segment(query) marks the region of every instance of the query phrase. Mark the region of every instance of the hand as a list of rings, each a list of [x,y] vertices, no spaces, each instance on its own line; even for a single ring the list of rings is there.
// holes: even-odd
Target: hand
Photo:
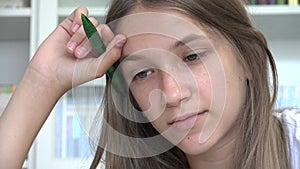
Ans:
[[[99,25],[94,18],[90,18],[101,32],[103,41],[107,46],[107,51],[101,56],[97,58],[88,58],[84,56],[92,49],[87,42],[81,23],[81,13],[87,15],[87,9],[82,7],[77,9],[56,28],[52,34],[43,42],[28,66],[24,75],[8,105],[0,118],[0,163],[2,168],[21,168],[22,165],[32,143],[47,118],[61,95],[62,95],[73,86],[73,73],[76,72],[82,73],[76,79],[75,86],[82,83],[102,76],[113,63],[118,60],[121,54],[121,50],[126,40],[125,35],[114,35],[106,25]],[[88,50],[81,52],[83,46]]]
[[[42,44],[36,53],[29,66],[29,70],[33,70],[33,72],[39,76],[38,80],[44,80],[53,87],[57,88],[57,90],[63,93],[75,86],[94,79],[103,76],[111,65],[118,60],[121,54],[121,50],[127,38],[123,35],[114,35],[107,25],[103,24],[99,25],[95,18],[89,18],[97,28],[101,35],[104,42],[107,46],[107,51],[101,56],[96,58],[84,57],[91,51],[92,47],[89,44],[83,29],[81,19],[81,13],[87,15],[88,13],[87,9],[83,7],[79,7],[57,27],[54,31]],[[76,73],[76,78],[73,78],[74,73]]]

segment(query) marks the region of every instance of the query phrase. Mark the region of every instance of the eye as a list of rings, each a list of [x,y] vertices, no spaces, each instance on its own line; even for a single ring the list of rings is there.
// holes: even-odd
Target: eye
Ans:
[[[201,57],[205,56],[205,52],[201,52],[203,53],[197,53],[186,56],[188,57],[183,58],[184,63],[185,62],[189,62],[194,61],[201,59]]]
[[[134,78],[135,79],[141,79],[145,78],[153,73],[155,71],[152,69],[147,69],[149,70],[142,71],[135,75]]]

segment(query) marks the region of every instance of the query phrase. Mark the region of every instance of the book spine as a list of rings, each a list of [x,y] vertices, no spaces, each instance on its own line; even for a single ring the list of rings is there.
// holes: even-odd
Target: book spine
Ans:
[[[291,6],[297,6],[298,4],[298,0],[288,0],[288,4]]]
[[[272,5],[273,4],[277,4],[277,0],[268,0],[268,4]]]
[[[16,89],[16,85],[11,85],[10,88],[10,93],[14,93],[15,89]]]
[[[3,94],[11,94],[15,91],[16,87],[16,85],[1,84],[0,85],[0,95]]]
[[[277,0],[277,4],[282,5],[287,4],[286,0]]]
[[[264,4],[268,4],[268,0],[258,0],[258,4],[263,5]]]
[[[249,0],[249,4],[252,5],[256,5],[257,4],[257,0]]]
[[[9,86],[7,85],[2,85],[2,93],[5,94],[9,94],[10,93],[9,90]]]

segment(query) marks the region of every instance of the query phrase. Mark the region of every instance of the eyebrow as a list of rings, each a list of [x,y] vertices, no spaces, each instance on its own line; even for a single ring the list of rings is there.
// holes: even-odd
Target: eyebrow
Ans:
[[[187,43],[195,40],[201,40],[205,39],[205,36],[197,34],[190,34],[188,35],[184,37],[182,37],[184,38],[180,40],[175,42],[174,46],[171,48],[177,48],[175,47],[183,46]]]
[[[187,35],[180,40],[177,41],[169,48],[172,49],[182,46],[186,45],[186,43],[196,40],[201,40],[205,39],[205,36],[197,34],[189,34]],[[131,55],[131,57],[124,56],[120,61],[120,62],[124,60],[127,61],[136,61],[142,59],[143,59],[143,57],[139,55]]]
[[[125,62],[130,61],[135,61],[143,59],[143,57],[139,55],[134,54],[130,55],[130,57],[126,56],[124,56],[121,60],[120,58],[120,62],[125,61]]]

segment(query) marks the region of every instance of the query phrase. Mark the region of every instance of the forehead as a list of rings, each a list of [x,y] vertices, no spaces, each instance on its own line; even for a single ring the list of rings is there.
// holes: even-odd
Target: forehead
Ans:
[[[183,36],[186,32],[196,32],[203,31],[199,23],[185,15],[178,12],[163,13],[161,12],[145,12],[141,13],[136,13],[128,15],[117,20],[109,24],[116,24],[112,26],[115,28],[114,33],[121,33],[127,35],[128,37],[141,34],[149,33],[162,34],[160,35],[179,37]]]
[[[181,41],[191,35],[195,35],[204,37],[208,37],[207,32],[206,34],[204,28],[199,21],[193,19],[187,15],[173,10],[164,11],[144,9],[136,9],[126,16],[112,22],[108,24],[113,29],[116,34],[120,33],[126,35],[128,39],[126,44],[123,49],[123,52],[128,53],[138,50],[142,48],[166,48],[170,43],[174,43],[177,41]]]
[[[138,53],[142,53],[144,51],[153,51],[156,49],[162,49],[168,51],[173,52],[178,54],[178,52],[181,53],[185,51],[186,50],[193,50],[193,49],[201,47],[206,46],[206,47],[211,46],[211,42],[205,36],[197,34],[189,34],[185,36],[181,39],[174,39],[174,37],[169,37],[161,35],[153,34],[145,34],[141,35],[133,36],[129,38],[128,38],[127,42],[123,48],[122,55],[122,57],[125,57],[138,52]]]

